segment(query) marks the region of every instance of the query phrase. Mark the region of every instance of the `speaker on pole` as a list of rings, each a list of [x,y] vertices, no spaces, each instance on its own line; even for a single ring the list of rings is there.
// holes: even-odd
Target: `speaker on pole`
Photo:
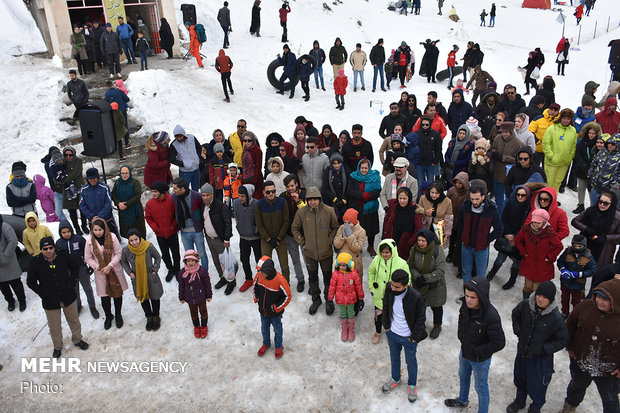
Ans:
[[[182,12],[183,16],[183,22],[190,22],[191,26],[196,24],[196,12],[195,5],[193,4],[182,4],[180,8]]]
[[[78,114],[84,148],[83,154],[88,156],[104,158],[113,153],[116,149],[116,141],[113,117],[111,107],[109,103],[105,101],[93,101],[78,110]]]

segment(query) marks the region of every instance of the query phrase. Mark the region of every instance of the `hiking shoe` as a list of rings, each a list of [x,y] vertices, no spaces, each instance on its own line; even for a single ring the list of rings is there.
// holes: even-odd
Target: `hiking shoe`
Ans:
[[[372,338],[372,344],[378,344],[380,340],[381,336],[381,334],[375,332]]]
[[[85,350],[89,348],[89,344],[82,340],[81,340],[77,343],[75,343],[75,346],[79,347],[81,350]]]
[[[430,333],[429,336],[430,339],[437,339],[442,329],[442,326],[438,324],[435,324]]]
[[[252,285],[252,281],[250,280],[246,280],[242,286],[241,286],[239,290],[240,292],[244,292],[248,290]]]
[[[219,281],[215,284],[214,288],[217,289],[219,289],[223,287],[227,284],[227,281],[222,277],[220,277]]]
[[[466,407],[468,406],[468,402],[464,403],[462,402],[457,398],[453,399],[445,399],[444,403],[445,403],[446,406],[451,407]]]
[[[303,292],[305,287],[305,283],[302,281],[303,282],[298,282],[297,287],[297,291],[298,293],[302,293]]]
[[[283,355],[283,348],[276,348],[275,353],[275,357],[276,359],[280,359]]]
[[[258,356],[260,357],[264,356],[264,355],[269,347],[270,346],[262,345],[260,349],[258,351]]]
[[[382,388],[382,392],[387,394],[388,393],[389,393],[401,383],[399,379],[399,381],[395,381],[392,379],[390,379],[390,381],[384,384]]]
[[[236,287],[236,282],[234,279],[232,282],[228,282],[225,291],[225,295],[229,295],[233,292],[235,287]]]
[[[411,403],[415,402],[417,399],[417,390],[416,386],[408,386],[408,401]]]
[[[514,401],[507,406],[506,411],[508,413],[516,413],[520,410],[525,408],[526,404],[526,400],[521,400],[515,399]]]

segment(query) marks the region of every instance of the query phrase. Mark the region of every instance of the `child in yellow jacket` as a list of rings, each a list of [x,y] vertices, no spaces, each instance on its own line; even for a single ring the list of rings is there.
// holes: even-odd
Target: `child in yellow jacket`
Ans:
[[[40,224],[39,220],[35,212],[30,211],[26,214],[25,218],[26,228],[23,232],[23,243],[28,252],[33,256],[40,254],[40,240],[45,237],[53,237],[53,234],[47,226]]]

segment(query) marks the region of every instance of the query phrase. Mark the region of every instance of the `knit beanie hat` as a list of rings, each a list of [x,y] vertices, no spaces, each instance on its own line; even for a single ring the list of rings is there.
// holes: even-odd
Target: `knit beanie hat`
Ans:
[[[573,236],[571,242],[571,244],[575,249],[575,245],[581,245],[584,247],[582,248],[577,250],[580,251],[586,248],[587,244],[587,240],[585,236],[581,234],[577,234]]]
[[[86,172],[86,178],[89,179],[93,179],[101,177],[100,176],[97,168],[92,167],[94,168],[89,168]]]
[[[193,250],[189,249],[191,250],[186,250],[184,254],[183,261],[185,262],[186,259],[193,259],[199,262],[200,262],[200,257],[197,251]]]
[[[55,246],[53,237],[49,236],[48,236],[41,238],[39,245],[41,250],[45,247],[50,246]]]
[[[391,137],[391,143],[397,141],[401,143],[403,143],[403,139],[402,135],[398,134],[392,134]]]
[[[230,170],[232,168],[238,169],[238,167],[237,163],[232,162],[228,164],[228,169]]]
[[[357,226],[358,222],[358,211],[352,208],[348,208],[345,212],[343,216],[343,222],[346,221],[350,222]]]
[[[556,292],[556,288],[552,281],[545,281],[539,285],[535,293],[537,295],[541,295],[547,298],[551,302],[553,302],[555,298]]]
[[[214,148],[214,152],[224,152],[224,146],[223,144],[218,142],[218,143],[215,144],[213,150]]]
[[[156,142],[161,144],[166,142],[168,140],[169,136],[170,135],[166,132],[164,131],[161,131],[157,132],[152,135],[152,139]]]
[[[471,129],[473,128],[478,127],[479,123],[477,119],[472,116],[470,116],[467,120],[466,122],[467,126]]]
[[[13,175],[16,176],[20,176],[25,175],[25,172],[27,168],[25,163],[21,161],[17,161],[12,164],[12,168],[11,170]]]
[[[200,189],[201,194],[212,194],[214,193],[214,189],[213,188],[209,183],[205,183]]]
[[[559,111],[561,107],[560,106],[560,105],[556,103],[553,103],[549,105],[549,109],[553,109]]]
[[[151,184],[150,189],[153,190],[157,191],[161,193],[167,193],[169,190],[169,188],[167,184],[161,181],[156,181]]]
[[[486,151],[488,148],[488,140],[484,138],[480,138],[482,139],[478,139],[475,144],[475,149],[483,148]]]
[[[262,265],[259,271],[270,277],[274,277],[277,273],[272,259],[267,259]]]
[[[532,222],[547,223],[549,223],[548,222],[550,218],[549,213],[545,210],[541,208],[537,208],[539,209],[535,209],[532,213],[532,217],[531,218]]]

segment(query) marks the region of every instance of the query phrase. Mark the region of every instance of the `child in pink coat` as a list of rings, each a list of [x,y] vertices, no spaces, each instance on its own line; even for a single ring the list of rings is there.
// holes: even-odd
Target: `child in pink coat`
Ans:
[[[55,213],[54,194],[53,190],[45,185],[47,180],[42,176],[36,173],[33,178],[34,183],[36,187],[36,195],[41,204],[41,206],[46,215],[46,222],[59,222],[60,220]]]
[[[115,83],[116,84],[116,88],[120,90],[126,94],[127,96],[128,94],[128,92],[125,86],[124,85],[124,81],[121,79],[117,79]]]
[[[339,254],[337,258],[336,269],[331,277],[330,285],[328,293],[328,300],[332,301],[334,298],[340,309],[340,320],[342,329],[341,338],[342,341],[354,341],[355,337],[354,329],[356,320],[356,303],[363,303],[364,293],[358,272],[354,268],[353,260],[350,254],[344,252]],[[360,304],[360,310],[364,306]]]

